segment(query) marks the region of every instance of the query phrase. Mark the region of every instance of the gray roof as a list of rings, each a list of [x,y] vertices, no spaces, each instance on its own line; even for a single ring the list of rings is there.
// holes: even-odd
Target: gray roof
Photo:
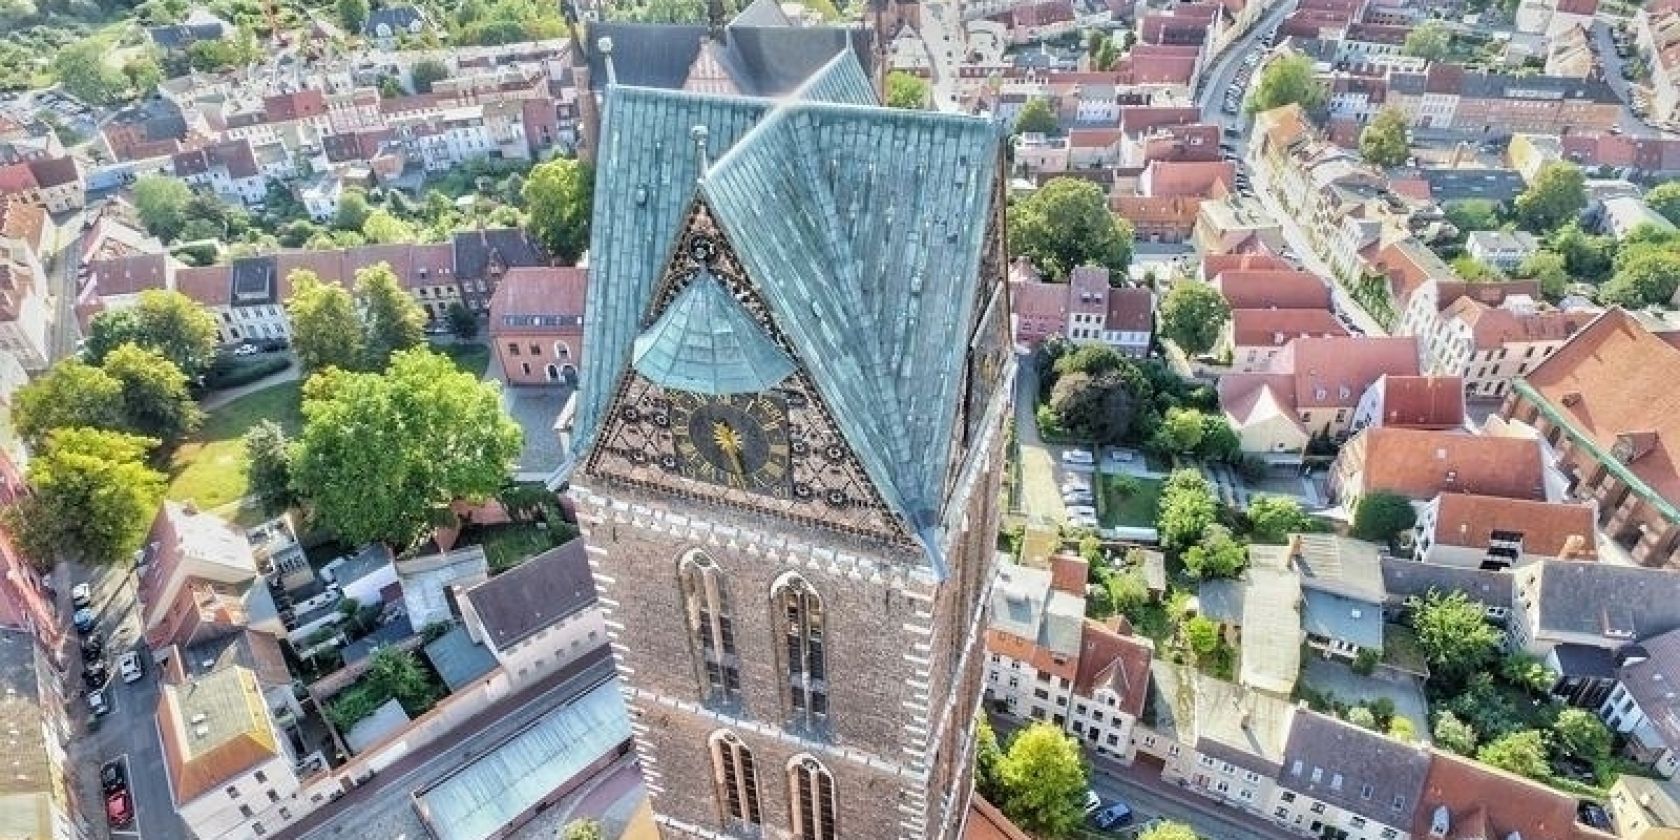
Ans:
[[[499,575],[466,591],[465,595],[486,631],[488,641],[499,650],[504,650],[560,620],[592,606],[597,598],[581,536],[542,553]]]
[[[1488,230],[1471,231],[1466,239],[1466,247],[1478,245],[1485,250],[1532,251],[1539,247],[1535,236],[1524,231]]]
[[[454,234],[453,241],[456,279],[483,279],[489,277],[492,260],[507,268],[543,266],[549,262],[540,247],[520,228],[475,229]]]
[[[448,632],[424,646],[426,657],[451,691],[456,691],[492,670],[497,665],[494,656],[482,645],[473,640],[463,625],[457,625]]]
[[[1302,628],[1308,634],[1352,643],[1364,648],[1381,649],[1383,645],[1383,625],[1382,602],[1351,598],[1334,592],[1306,588],[1303,593]]]
[[[382,23],[394,32],[406,31],[410,25],[416,21],[424,22],[424,15],[416,6],[404,6],[377,8],[369,12],[363,24],[362,30],[364,35],[374,35]]]
[[[378,707],[373,714],[358,721],[345,734],[346,745],[353,754],[372,746],[406,726],[410,719],[398,701],[393,699]]]
[[[1238,685],[1195,672],[1180,672],[1193,673],[1195,714],[1196,750],[1241,767],[1270,775],[1277,772],[1287,743],[1294,706],[1289,700],[1258,691],[1249,691]]]
[[[651,327],[634,339],[631,365],[645,378],[663,387],[716,395],[756,393],[771,388],[795,371],[795,364],[755,322],[704,267],[678,295]]]
[[[1460,592],[1489,606],[1510,608],[1512,579],[1510,573],[1424,563],[1403,558],[1383,557],[1380,561],[1385,586],[1390,604],[1401,604],[1411,597],[1425,597],[1431,590],[1444,593]]]
[[[1652,637],[1680,627],[1680,573],[1669,570],[1569,561],[1545,560],[1521,571],[1538,575],[1537,593],[1533,603],[1537,614],[1538,636],[1565,634],[1596,635],[1612,643]]]
[[[1559,674],[1571,677],[1589,677],[1610,678],[1616,676],[1617,658],[1616,654],[1606,648],[1567,643],[1554,646],[1551,654],[1557,661]]]
[[[1647,656],[1643,659],[1631,660],[1618,673],[1619,680],[1638,704],[1663,742],[1673,748],[1680,748],[1680,689],[1675,686],[1680,683],[1680,629],[1641,641],[1639,646]]]
[[[373,543],[364,547],[353,555],[343,557],[341,562],[331,568],[333,580],[342,587],[391,566],[393,562],[391,550],[382,543]]]
[[[1377,546],[1371,543],[1330,534],[1300,534],[1297,539],[1299,549],[1293,560],[1304,590],[1325,592],[1378,605],[1382,604],[1386,595]]]
[[[1243,603],[1239,682],[1246,686],[1285,695],[1292,691],[1300,670],[1300,651],[1302,632],[1300,612],[1302,593],[1299,576],[1284,566],[1288,550],[1273,546],[1250,545],[1250,566],[1246,573],[1246,591]]]
[[[179,24],[151,27],[147,30],[154,43],[167,50],[182,50],[199,41],[220,39],[225,34],[226,28],[221,22],[213,21],[191,24]]]
[[[930,535],[942,508],[969,325],[974,322],[981,249],[993,191],[1000,137],[987,121],[954,115],[877,108],[861,66],[842,52],[794,97],[775,103],[755,99],[615,87],[607,95],[591,245],[593,295],[586,316],[586,341],[596,361],[585,369],[573,437],[578,452],[590,445],[626,362],[681,219],[697,197],[710,208],[794,357],[810,377],[881,497],[925,541],[932,566],[943,567]],[[702,124],[716,158],[702,176],[689,130]]]
[[[1512,200],[1525,189],[1526,185],[1520,173],[1512,169],[1452,169],[1429,168],[1421,170],[1420,175],[1429,184],[1432,198],[1438,202],[1472,199],[1483,199],[1499,202]]]
[[[378,649],[392,645],[415,636],[415,631],[408,619],[406,613],[397,613],[384,622],[371,633],[343,647],[341,653],[345,664],[352,664],[370,656]]]
[[[42,665],[33,634],[13,628],[0,628],[0,730],[10,733],[4,739],[5,772],[0,775],[0,836],[34,837],[44,830],[36,804],[51,797],[51,791],[60,784],[51,777],[53,772],[43,721]]]
[[[997,582],[993,587],[989,628],[1029,641],[1052,652],[1071,657],[1079,657],[1081,648],[1084,607],[1082,599],[1072,594],[1051,588],[1051,575],[1049,570],[1006,563],[1000,565]]]
[[[1295,714],[1277,781],[1283,786],[1389,826],[1409,827],[1423,791],[1432,759],[1428,751],[1304,708]]]
[[[747,26],[758,27],[793,27],[795,23],[783,11],[777,0],[754,0],[729,23],[731,27]]]
[[[276,257],[271,255],[234,259],[231,269],[231,302],[235,306],[274,304],[278,302],[278,265]]]
[[[750,96],[776,97],[792,93],[826,65],[837,54],[848,47],[866,73],[872,62],[871,31],[862,27],[799,27],[767,23],[756,2],[723,29],[716,56],[738,92]],[[588,56],[591,86],[600,91],[609,85],[605,56],[595,46],[603,36],[611,39],[614,77],[619,85],[676,90],[683,87],[704,43],[711,39],[707,25],[655,24],[603,21],[590,23]]]
[[[1197,588],[1197,607],[1200,614],[1214,621],[1234,625],[1240,625],[1242,621],[1244,597],[1246,592],[1246,587],[1242,581],[1225,579],[1202,581]]]

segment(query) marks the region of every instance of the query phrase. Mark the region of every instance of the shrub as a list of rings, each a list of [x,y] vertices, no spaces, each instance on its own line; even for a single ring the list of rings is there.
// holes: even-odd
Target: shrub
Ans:
[[[242,360],[229,357],[218,358],[213,364],[205,379],[205,387],[211,390],[224,389],[246,384],[262,379],[289,368],[292,363],[290,357],[279,355],[269,355],[246,360]]]

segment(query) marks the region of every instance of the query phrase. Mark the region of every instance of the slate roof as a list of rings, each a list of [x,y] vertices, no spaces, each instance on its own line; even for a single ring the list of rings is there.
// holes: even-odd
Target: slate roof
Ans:
[[[1428,168],[1421,170],[1420,175],[1429,185],[1431,197],[1438,202],[1443,202],[1472,199],[1484,199],[1502,203],[1513,199],[1527,188],[1520,173],[1512,169],[1452,169]]]
[[[457,691],[495,668],[497,663],[485,646],[473,641],[464,626],[458,625],[448,632],[424,646],[424,654],[452,692]]]
[[[1536,637],[1575,634],[1600,637],[1612,641],[1630,641],[1668,632],[1680,626],[1680,576],[1672,571],[1598,563],[1546,560],[1522,570],[1524,576],[1532,575],[1537,578],[1533,602],[1538,625]]]
[[[1387,598],[1391,604],[1403,603],[1410,597],[1425,597],[1431,590],[1445,593],[1460,592],[1487,605],[1507,608],[1511,606],[1511,578],[1510,573],[1423,563],[1404,558],[1384,557],[1380,560]]]
[[[394,34],[407,32],[410,25],[416,21],[424,22],[424,16],[419,9],[413,6],[398,6],[374,9],[367,15],[362,28],[364,35],[375,35],[380,25],[385,25]]]
[[[487,277],[493,258],[507,268],[542,266],[549,262],[540,247],[521,228],[494,228],[460,232],[454,234],[455,272],[457,279],[482,279]]]
[[[236,306],[272,304],[280,301],[278,265],[274,254],[233,260],[231,279],[231,303]]]
[[[1305,708],[1295,713],[1283,759],[1283,769],[1278,778],[1280,785],[1385,825],[1407,827],[1419,800],[1431,765],[1430,752]]]
[[[488,642],[499,650],[504,650],[560,620],[594,605],[596,594],[582,538],[574,538],[464,592],[484,628]]]
[[[740,94],[770,97],[789,94],[822,69],[839,52],[849,46],[866,75],[872,62],[871,31],[862,27],[799,27],[767,24],[754,3],[723,30],[712,56]],[[680,90],[688,79],[703,44],[711,41],[707,26],[598,21],[589,25],[592,47],[588,52],[591,88],[601,91],[609,85],[606,57],[596,46],[603,37],[611,39],[613,75],[619,85]]]
[[[633,341],[632,365],[638,373],[662,387],[712,394],[746,394],[767,390],[795,372],[796,365],[756,323],[709,272],[702,268],[698,277],[688,284],[650,327]]]
[[[882,497],[919,534],[932,530],[941,511],[967,328],[973,320],[985,219],[990,211],[1000,140],[995,128],[985,120],[937,113],[879,109],[860,65],[842,51],[793,98],[776,103],[746,98],[616,87],[607,94],[591,245],[593,297],[586,313],[586,343],[598,361],[586,367],[574,436],[578,452],[589,446],[620,374],[680,220],[696,196],[703,199],[729,239],[751,282],[816,386]],[[690,129],[704,125],[713,159],[703,178]],[[935,567],[940,561],[930,539],[924,538]]]

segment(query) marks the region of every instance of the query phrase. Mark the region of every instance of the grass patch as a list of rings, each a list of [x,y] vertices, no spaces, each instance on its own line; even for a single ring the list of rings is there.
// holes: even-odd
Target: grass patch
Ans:
[[[452,359],[458,368],[475,376],[482,378],[486,371],[490,360],[490,349],[487,345],[475,343],[451,343],[453,344],[433,345],[430,349]]]
[[[243,440],[244,433],[262,419],[276,421],[290,435],[295,435],[301,427],[301,381],[291,381],[257,391],[235,400],[208,414],[200,431],[180,446],[172,457],[167,498],[178,501],[191,501],[201,509],[219,507],[242,499],[248,492],[247,462]]]
[[[1099,511],[1099,521],[1104,528],[1125,527],[1154,527],[1156,520],[1158,504],[1163,482],[1159,480],[1132,476],[1099,475],[1102,501]]]
[[[500,525],[487,526],[479,530],[473,536],[485,551],[490,571],[494,575],[515,567],[530,558],[554,546],[554,535],[550,529],[542,528],[535,523],[516,523]]]
[[[1424,675],[1429,673],[1426,655],[1413,630],[1403,625],[1388,622],[1383,629],[1383,663],[1407,672]]]

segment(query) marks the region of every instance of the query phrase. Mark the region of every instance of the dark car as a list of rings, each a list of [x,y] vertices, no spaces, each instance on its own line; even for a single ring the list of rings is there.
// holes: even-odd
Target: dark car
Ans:
[[[82,656],[85,663],[89,663],[99,660],[103,652],[104,646],[103,637],[96,633],[91,635],[84,639],[81,645]]]
[[[1121,802],[1115,802],[1103,808],[1091,816],[1091,823],[1099,829],[1109,830],[1124,826],[1131,822],[1133,814],[1129,806]]]
[[[100,772],[102,789],[106,794],[127,789],[127,781],[121,762],[113,761],[102,765]]]
[[[92,631],[97,622],[97,616],[90,608],[81,608],[76,611],[73,616],[73,625],[78,632],[85,634]]]
[[[104,685],[108,680],[108,669],[103,659],[98,659],[84,666],[83,675],[84,681],[89,688],[97,688]]]
[[[121,828],[131,825],[134,820],[134,812],[132,800],[128,790],[124,788],[107,794],[106,799],[106,810],[108,821],[112,827]]]

